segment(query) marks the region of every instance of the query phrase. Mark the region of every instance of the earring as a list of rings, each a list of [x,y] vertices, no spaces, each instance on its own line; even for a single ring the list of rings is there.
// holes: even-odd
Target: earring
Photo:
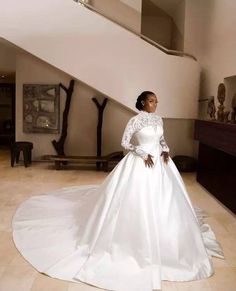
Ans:
[[[145,104],[144,101],[141,102],[142,106],[146,105]]]

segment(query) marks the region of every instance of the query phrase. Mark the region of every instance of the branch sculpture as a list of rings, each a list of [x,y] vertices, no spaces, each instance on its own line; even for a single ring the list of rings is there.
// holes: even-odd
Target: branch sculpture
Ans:
[[[53,140],[52,143],[58,155],[65,155],[64,150],[64,144],[67,136],[68,122],[68,118],[71,100],[74,88],[74,85],[75,81],[73,80],[71,80],[68,88],[67,88],[62,84],[60,82],[59,86],[66,92],[66,97],[65,108],[63,113],[62,132],[59,141]]]
[[[102,132],[103,116],[104,110],[106,106],[108,100],[106,97],[103,101],[101,105],[95,97],[92,98],[92,99],[96,106],[98,110],[98,115],[97,132],[97,157],[100,157],[102,153],[102,149],[101,151],[102,145]],[[100,163],[97,163],[97,168],[101,167],[100,166]]]

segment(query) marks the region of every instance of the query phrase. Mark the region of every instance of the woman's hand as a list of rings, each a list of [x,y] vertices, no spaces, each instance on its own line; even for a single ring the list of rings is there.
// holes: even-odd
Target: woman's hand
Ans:
[[[166,163],[167,164],[169,160],[169,152],[167,152],[163,151],[161,154],[161,156],[163,156],[164,163]]]
[[[152,168],[154,165],[154,163],[152,159],[154,157],[152,155],[148,154],[148,156],[146,160],[144,160],[145,165],[146,167],[149,166],[147,167]]]

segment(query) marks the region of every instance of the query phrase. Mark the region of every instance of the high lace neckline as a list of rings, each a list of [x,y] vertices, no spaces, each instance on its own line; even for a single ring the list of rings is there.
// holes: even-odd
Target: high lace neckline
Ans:
[[[147,114],[152,114],[156,112],[148,112],[144,110],[141,110],[140,113]]]
[[[134,117],[135,125],[136,128],[140,128],[146,126],[150,126],[150,125],[156,128],[157,124],[159,124],[161,121],[160,115],[159,117],[156,113],[157,112],[154,112],[140,111],[139,114]]]
[[[157,113],[155,112],[149,112],[142,110],[141,110],[139,114],[140,116],[147,117],[158,117]]]

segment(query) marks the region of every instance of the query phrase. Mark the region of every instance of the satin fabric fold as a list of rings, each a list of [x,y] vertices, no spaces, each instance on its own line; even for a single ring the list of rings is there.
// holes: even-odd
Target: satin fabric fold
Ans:
[[[161,280],[178,281],[186,281],[207,278],[213,274],[211,256],[223,257],[222,250],[209,225],[205,224],[203,220],[204,214],[198,209],[194,210],[182,179],[171,158],[166,166],[162,159],[158,136],[162,134],[161,129],[159,135],[150,127],[145,127],[139,131],[136,137],[143,149],[153,155],[154,168],[145,167],[144,162],[135,152],[129,152],[107,177],[101,185],[90,185],[66,188],[32,197],[22,203],[16,212],[13,221],[13,235],[16,246],[25,258],[38,270],[52,277],[75,282],[80,281],[94,285],[108,290],[125,291],[144,291],[161,290]]]

